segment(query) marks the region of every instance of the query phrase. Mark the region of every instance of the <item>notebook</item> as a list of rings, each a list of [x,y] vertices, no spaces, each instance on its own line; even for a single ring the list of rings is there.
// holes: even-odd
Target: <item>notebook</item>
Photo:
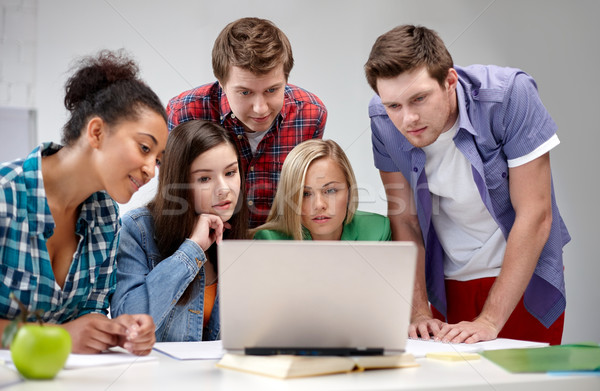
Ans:
[[[341,355],[367,355],[398,354],[404,352],[408,330],[417,254],[416,246],[410,242],[291,241],[225,241],[218,247],[221,335],[225,351],[231,353],[260,354]]]

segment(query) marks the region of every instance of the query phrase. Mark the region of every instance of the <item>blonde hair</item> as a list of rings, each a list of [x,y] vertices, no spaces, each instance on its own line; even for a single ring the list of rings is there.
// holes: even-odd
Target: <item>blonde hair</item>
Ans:
[[[321,158],[329,158],[336,162],[343,171],[348,186],[349,196],[346,217],[343,224],[350,223],[357,209],[358,203],[358,191],[355,176],[351,165],[346,155],[340,146],[332,140],[311,139],[297,145],[288,155],[284,161],[276,194],[266,223],[258,227],[251,232],[251,237],[260,230],[270,229],[282,232],[290,236],[295,240],[300,240],[304,239],[301,217],[301,212],[306,173],[311,163]]]

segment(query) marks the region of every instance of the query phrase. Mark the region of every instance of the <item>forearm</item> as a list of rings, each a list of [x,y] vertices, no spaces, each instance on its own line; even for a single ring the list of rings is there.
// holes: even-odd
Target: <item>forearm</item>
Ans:
[[[117,289],[112,301],[114,315],[147,313],[152,317],[156,326],[160,327],[164,319],[176,304],[187,287],[194,279],[199,272],[200,266],[196,259],[202,264],[205,260],[205,256],[199,247],[190,241],[185,241],[173,255],[163,260],[152,269],[140,272],[136,267],[136,273],[128,272],[127,267],[118,271],[118,280]]]
[[[200,266],[206,259],[203,253],[199,256],[191,258],[187,252],[180,249],[172,256],[162,261],[152,271],[146,278],[145,283],[145,291],[148,296],[148,313],[152,318],[158,328],[177,303],[189,285],[192,283],[199,272]]]
[[[417,260],[413,293],[412,307],[411,318],[411,322],[416,322],[423,319],[428,319],[432,318],[432,313],[428,301],[425,273],[425,263],[424,248],[421,246],[418,247],[418,256]]]
[[[417,221],[410,223],[395,221],[391,217],[392,231],[392,240],[397,241],[411,241],[417,244],[418,252],[416,267],[413,294],[411,317],[411,321],[415,322],[421,319],[430,319],[432,316],[428,303],[425,273],[425,251],[424,246],[420,232],[420,228],[414,225],[419,223]]]
[[[551,217],[546,214],[541,214],[535,219],[517,219],[509,235],[501,271],[492,288],[481,313],[478,318],[493,325],[499,332],[510,316],[523,295],[530,281],[543,248],[549,236],[551,221]]]

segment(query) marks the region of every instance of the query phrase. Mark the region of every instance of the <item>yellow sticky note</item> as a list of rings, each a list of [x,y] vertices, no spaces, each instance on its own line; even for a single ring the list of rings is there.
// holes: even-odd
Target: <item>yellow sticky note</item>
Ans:
[[[425,354],[427,358],[449,361],[457,361],[472,360],[476,360],[480,358],[480,355],[476,353],[458,352],[433,352]]]

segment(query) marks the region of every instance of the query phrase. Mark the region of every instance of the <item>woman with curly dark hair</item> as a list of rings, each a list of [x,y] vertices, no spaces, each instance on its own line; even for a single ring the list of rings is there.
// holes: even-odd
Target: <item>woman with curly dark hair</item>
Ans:
[[[98,55],[82,59],[66,84],[65,106],[70,113],[70,118],[62,131],[62,145],[49,142],[36,147],[27,157],[0,165],[0,290],[0,332],[19,315],[19,305],[9,296],[12,292],[31,314],[35,311],[41,312],[41,321],[65,328],[72,338],[72,353],[89,353],[100,352],[114,346],[120,346],[135,354],[144,355],[150,352],[154,343],[154,325],[149,315],[125,315],[111,319],[107,317],[110,298],[116,286],[116,258],[120,225],[117,202],[124,203],[143,185],[153,177],[165,147],[168,133],[164,108],[156,94],[139,78],[137,64],[121,52],[102,51]],[[35,321],[35,317],[30,315],[27,322]]]

